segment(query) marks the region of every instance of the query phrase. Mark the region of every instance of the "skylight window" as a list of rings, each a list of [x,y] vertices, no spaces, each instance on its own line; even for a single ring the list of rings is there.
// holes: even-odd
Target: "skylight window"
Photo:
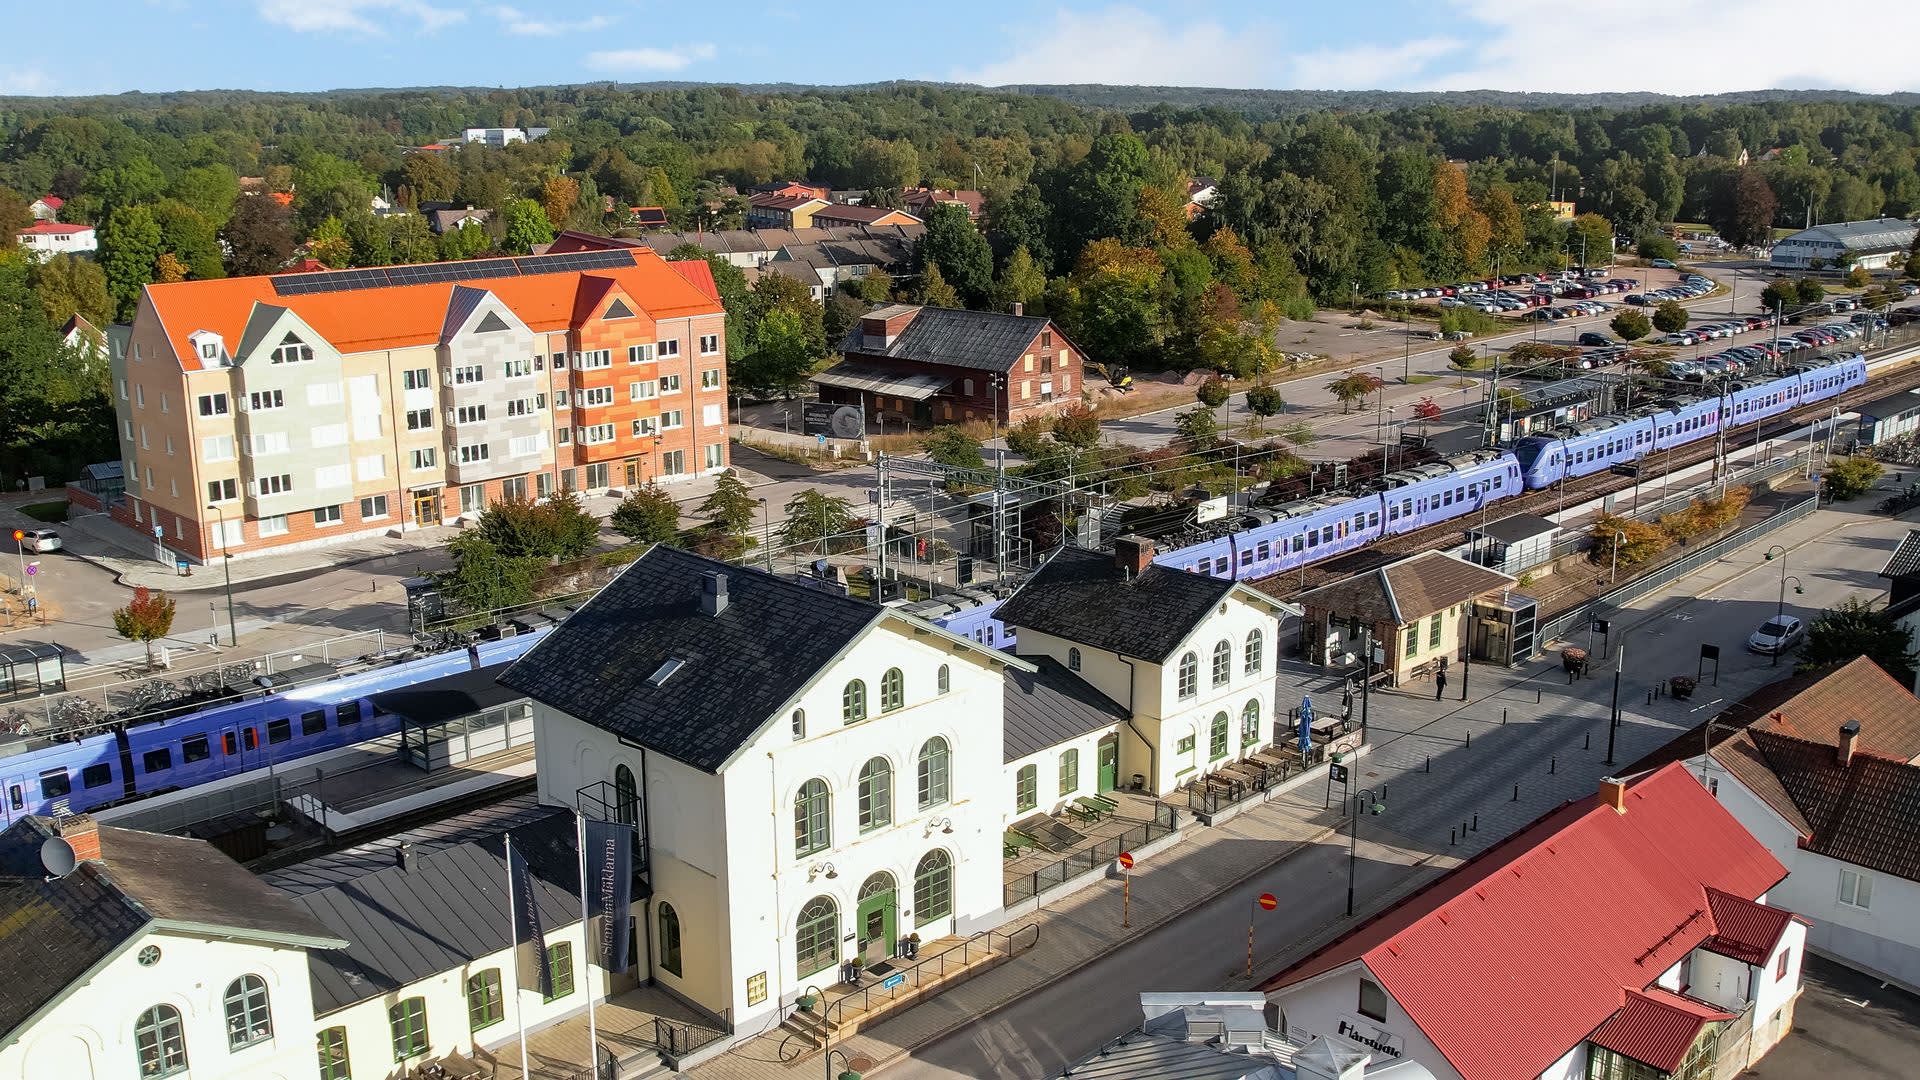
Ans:
[[[649,686],[657,688],[665,684],[685,663],[683,659],[675,657],[670,657],[662,663],[659,668],[646,680]]]

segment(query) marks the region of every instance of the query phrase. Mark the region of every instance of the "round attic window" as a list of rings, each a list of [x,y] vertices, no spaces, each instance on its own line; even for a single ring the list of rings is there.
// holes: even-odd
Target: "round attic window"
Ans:
[[[158,963],[161,957],[161,951],[158,946],[148,945],[139,950],[136,957],[138,965],[145,967],[150,967]]]

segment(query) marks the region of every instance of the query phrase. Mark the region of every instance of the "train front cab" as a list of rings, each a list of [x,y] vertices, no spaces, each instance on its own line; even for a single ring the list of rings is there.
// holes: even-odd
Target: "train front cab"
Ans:
[[[1519,465],[1523,482],[1528,489],[1537,490],[1550,487],[1562,478],[1565,468],[1565,452],[1560,438],[1551,436],[1529,436],[1521,439],[1515,444],[1513,453]]]

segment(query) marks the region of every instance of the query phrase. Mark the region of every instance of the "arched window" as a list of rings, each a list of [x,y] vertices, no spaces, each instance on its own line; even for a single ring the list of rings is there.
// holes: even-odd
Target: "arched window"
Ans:
[[[876,757],[869,760],[861,769],[858,782],[858,824],[862,833],[891,824],[892,791],[891,765],[885,758]]]
[[[831,845],[830,793],[825,780],[814,778],[804,783],[796,796],[794,812],[796,857],[802,857],[823,850]]]
[[[466,980],[466,991],[470,1030],[478,1031],[504,1020],[504,994],[500,968],[490,968],[475,973]]]
[[[614,773],[614,783],[616,795],[616,815],[619,823],[629,825],[637,825],[639,818],[639,801],[637,785],[633,771],[625,763],[616,765]]]
[[[226,989],[223,1001],[230,1052],[272,1038],[272,1029],[267,985],[258,975],[247,974],[231,982]]]
[[[1068,665],[1069,669],[1076,672],[1081,670],[1082,662],[1082,658],[1081,651],[1076,647],[1070,647],[1068,654]]]
[[[1243,751],[1250,751],[1262,743],[1260,736],[1261,706],[1257,698],[1248,701],[1243,710],[1242,718],[1241,746]]]
[[[914,875],[914,908],[917,927],[923,927],[933,921],[950,915],[952,908],[952,859],[945,850],[936,849],[927,853],[917,864]]]
[[[863,681],[856,679],[848,682],[843,690],[843,722],[849,724],[866,719],[866,688]]]
[[[1264,635],[1258,627],[1248,632],[1244,647],[1244,674],[1251,676],[1260,674],[1263,668],[1264,644]]]
[[[863,883],[857,895],[858,902],[862,903],[876,896],[896,891],[897,885],[895,878],[890,872],[882,870],[870,875]]]
[[[681,930],[679,917],[671,904],[661,901],[658,910],[659,953],[660,967],[665,971],[676,976],[682,975]]]
[[[1016,775],[1016,808],[1019,813],[1033,810],[1037,805],[1037,766],[1030,764],[1019,769]]]
[[[345,1026],[334,1026],[321,1031],[317,1037],[319,1080],[351,1080],[350,1062]]]
[[[802,978],[835,966],[839,961],[839,936],[836,904],[829,896],[816,896],[803,906],[796,921],[796,974]]]
[[[424,997],[416,996],[405,999],[389,1008],[390,1033],[395,1061],[400,1062],[425,1054],[430,1046]]]
[[[144,1080],[152,1080],[185,1072],[189,1064],[184,1043],[184,1030],[178,1009],[164,1004],[149,1008],[138,1017],[134,1033],[140,1077]]]
[[[904,696],[904,681],[902,671],[897,668],[890,668],[883,675],[881,687],[881,709],[883,713],[893,711],[902,707]]]
[[[1071,748],[1062,752],[1058,761],[1058,793],[1062,798],[1078,790],[1080,781],[1079,770],[1079,752],[1077,748]]]
[[[1184,699],[1197,695],[1197,655],[1190,651],[1181,656],[1178,668],[1178,696]]]
[[[1231,674],[1232,649],[1228,641],[1223,640],[1216,643],[1212,655],[1212,684],[1217,687],[1225,684],[1230,680]]]
[[[936,737],[927,741],[919,750],[916,767],[917,781],[917,804],[919,809],[924,810],[947,802],[950,797],[950,746],[944,738]]]
[[[1229,745],[1229,716],[1224,710],[1217,713],[1212,721],[1210,732],[1209,761],[1217,761],[1227,756]]]
[[[806,717],[804,709],[795,709],[791,718],[791,726],[792,734],[795,739],[804,739],[806,735]]]
[[[942,663],[937,670],[937,692],[944,695],[951,690],[951,673],[950,666]]]

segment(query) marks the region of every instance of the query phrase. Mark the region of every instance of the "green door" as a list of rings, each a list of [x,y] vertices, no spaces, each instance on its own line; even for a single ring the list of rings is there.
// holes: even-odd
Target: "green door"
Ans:
[[[894,956],[896,942],[897,907],[894,890],[889,889],[869,896],[860,902],[857,909],[857,947],[862,968]]]
[[[1117,788],[1118,766],[1118,737],[1110,734],[1102,738],[1098,745],[1098,764],[1097,793],[1104,794]]]

